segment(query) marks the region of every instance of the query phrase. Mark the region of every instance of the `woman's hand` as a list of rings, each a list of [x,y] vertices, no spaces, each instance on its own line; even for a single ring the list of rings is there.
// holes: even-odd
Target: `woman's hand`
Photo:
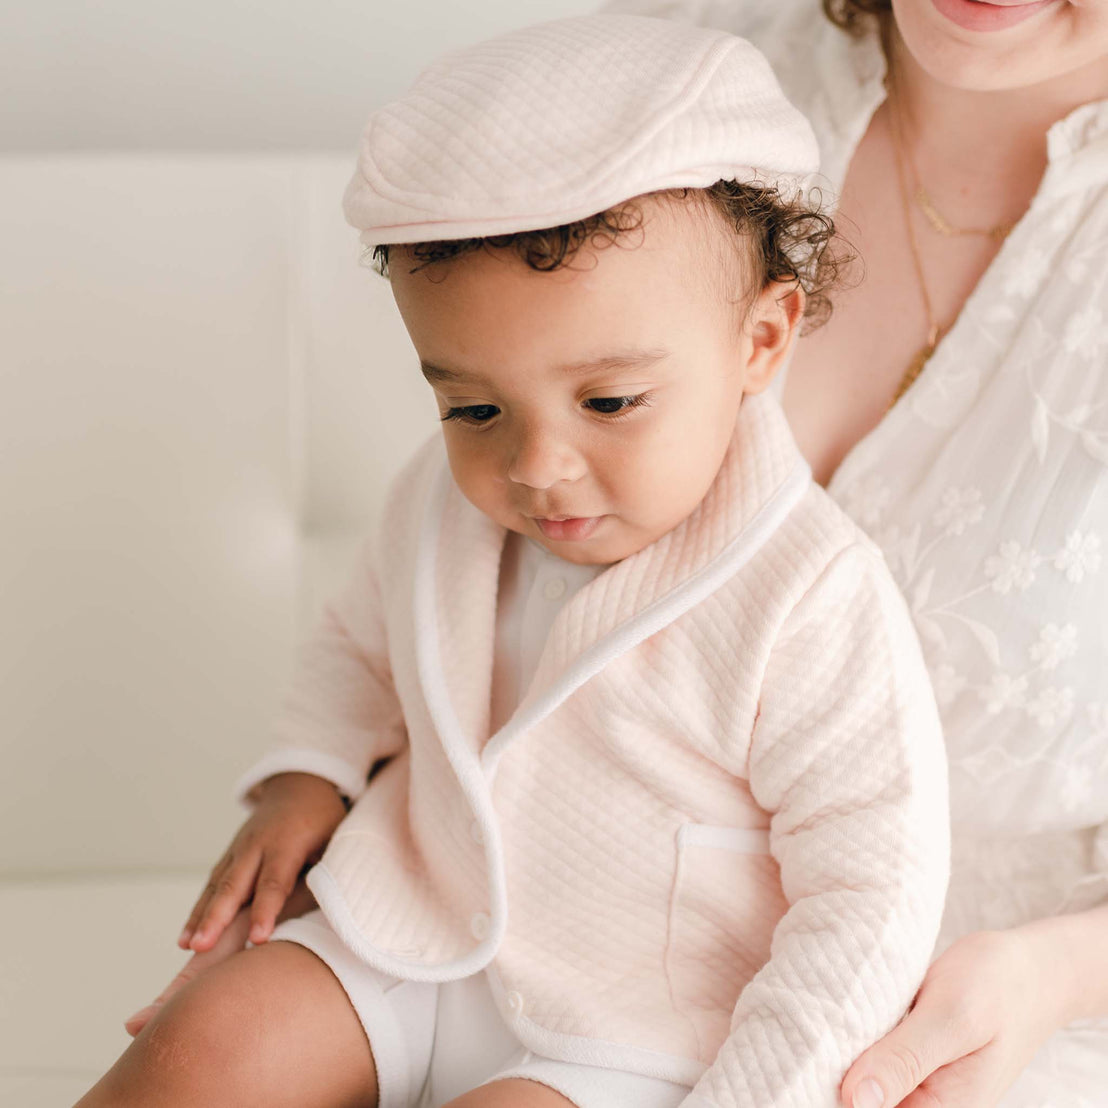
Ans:
[[[240,910],[212,947],[204,953],[194,954],[158,997],[149,1005],[132,1015],[125,1023],[125,1028],[132,1037],[137,1035],[164,1004],[178,991],[208,969],[246,947],[251,924],[249,909]],[[315,899],[301,880],[288,898],[279,916],[280,920],[301,916],[316,907]]]
[[[256,788],[256,807],[212,872],[208,883],[193,908],[177,945],[198,953],[211,951],[244,904],[250,903],[248,937],[256,945],[267,940],[305,865],[318,859],[334,831],[346,813],[346,806],[336,788],[325,779],[307,773],[283,773],[267,779]]]
[[[1068,1007],[1072,987],[1067,959],[1049,920],[1011,930],[972,933],[955,942],[931,966],[908,1014],[892,1031],[862,1054],[847,1072],[841,1087],[842,1104],[849,1108],[994,1108],[1045,1040],[1069,1020]]]

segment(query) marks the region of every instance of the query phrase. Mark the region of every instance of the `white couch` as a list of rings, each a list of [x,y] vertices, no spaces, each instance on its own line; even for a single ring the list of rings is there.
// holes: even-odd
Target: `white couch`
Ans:
[[[0,833],[0,1104],[34,1108],[71,1104],[127,1042],[120,1021],[152,997],[184,958],[173,945],[189,904],[241,815],[229,798],[232,781],[263,746],[297,633],[341,575],[359,534],[371,525],[387,480],[414,445],[436,427],[432,404],[383,280],[359,264],[356,236],[342,221],[338,203],[350,160],[335,156],[101,155],[6,159],[0,163],[0,537],[0,741],[4,778]]]

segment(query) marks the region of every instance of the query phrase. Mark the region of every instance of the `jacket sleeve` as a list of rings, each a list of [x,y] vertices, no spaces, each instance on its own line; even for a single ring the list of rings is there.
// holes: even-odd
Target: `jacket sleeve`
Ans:
[[[299,651],[291,684],[277,722],[275,746],[239,780],[235,793],[246,802],[257,784],[276,773],[297,771],[315,774],[333,783],[352,802],[365,790],[369,771],[378,760],[393,755],[407,744],[406,730],[389,663],[380,585],[369,543],[365,543],[344,590],[325,608],[315,630]]]
[[[877,551],[859,543],[840,552],[787,618],[767,665],[749,757],[750,786],[757,801],[771,813],[770,850],[777,861],[788,908],[773,932],[770,958],[743,991],[734,1010],[729,1037],[684,1104],[685,1108],[839,1108],[838,1087],[854,1058],[898,1023],[921,983],[937,937],[949,871],[947,769],[937,709],[910,615]]]

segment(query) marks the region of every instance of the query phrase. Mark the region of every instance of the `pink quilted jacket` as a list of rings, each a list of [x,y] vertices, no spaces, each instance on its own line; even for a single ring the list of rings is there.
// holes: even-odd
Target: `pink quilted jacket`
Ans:
[[[686,1104],[730,1108],[832,1108],[846,1066],[901,1017],[923,977],[938,929],[948,869],[946,770],[938,716],[908,612],[875,548],[811,480],[774,399],[747,398],[721,472],[697,512],[653,545],[609,568],[580,591],[558,615],[532,685],[507,725],[488,734],[498,568],[505,532],[466,501],[452,481],[439,438],[425,446],[394,485],[378,541],[305,650],[280,728],[281,744],[240,783],[243,791],[280,770],[306,770],[330,779],[356,802],[308,882],[338,935],[369,964],[398,977],[443,982],[490,968],[501,1011],[523,1044],[542,1056],[624,1069],[695,1086]],[[365,787],[371,766],[388,761]]]

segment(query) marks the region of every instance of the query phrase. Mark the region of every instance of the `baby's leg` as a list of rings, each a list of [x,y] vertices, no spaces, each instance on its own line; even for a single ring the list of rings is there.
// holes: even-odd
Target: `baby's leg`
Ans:
[[[336,977],[316,955],[294,942],[276,942],[239,953],[215,966],[177,993],[141,1032],[108,1073],[79,1103],[77,1108],[152,1108],[348,1108],[373,1108],[378,1103],[374,1064],[362,1025]]]
[[[450,1101],[444,1108],[574,1108],[573,1103],[561,1094],[546,1086],[530,1080],[510,1078],[489,1083]]]

